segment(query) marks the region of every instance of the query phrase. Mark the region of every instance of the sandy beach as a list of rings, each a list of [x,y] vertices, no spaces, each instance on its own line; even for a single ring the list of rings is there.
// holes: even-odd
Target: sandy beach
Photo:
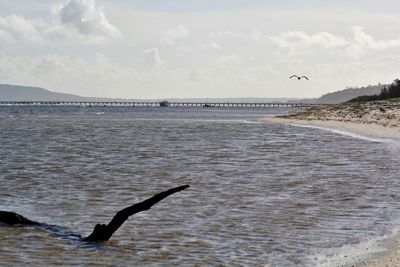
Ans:
[[[264,118],[260,121],[268,123],[282,123],[298,125],[319,127],[346,132],[376,139],[385,139],[400,140],[400,105],[385,102],[381,103],[350,105],[332,105],[315,107],[293,114]]]
[[[400,105],[386,102],[381,103],[375,103],[352,105],[334,105],[315,107],[293,114],[264,118],[260,121],[267,123],[275,123],[296,125],[303,126],[319,127],[323,128],[357,135],[375,139],[379,139],[400,141]],[[400,266],[400,236],[391,240],[391,244],[387,251],[383,252],[369,260],[359,262],[353,266],[374,267],[389,266],[391,267]]]

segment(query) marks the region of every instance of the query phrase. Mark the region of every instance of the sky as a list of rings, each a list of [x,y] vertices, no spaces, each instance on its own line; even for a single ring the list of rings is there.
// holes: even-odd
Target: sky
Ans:
[[[389,83],[400,77],[400,1],[396,0],[279,0],[62,0],[58,1],[42,0],[0,0],[0,83],[43,87],[52,91],[87,96],[137,99],[259,97],[275,98],[280,97],[301,98],[316,97],[345,88]],[[309,80],[288,79],[292,74],[307,75]]]

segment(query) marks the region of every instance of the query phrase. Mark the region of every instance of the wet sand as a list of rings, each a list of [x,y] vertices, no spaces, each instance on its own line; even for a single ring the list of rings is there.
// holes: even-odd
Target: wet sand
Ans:
[[[267,123],[279,123],[296,125],[309,126],[320,127],[328,129],[342,131],[358,135],[372,138],[377,139],[387,139],[396,140],[400,141],[400,127],[389,127],[376,124],[371,124],[361,123],[346,121],[324,120],[306,120],[290,118],[272,117],[262,118],[261,121]]]

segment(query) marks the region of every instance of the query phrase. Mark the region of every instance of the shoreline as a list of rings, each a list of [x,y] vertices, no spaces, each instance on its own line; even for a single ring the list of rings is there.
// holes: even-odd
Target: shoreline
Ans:
[[[349,134],[373,139],[377,141],[400,141],[400,110],[399,106],[392,106],[388,108],[387,103],[379,103],[377,104],[365,104],[355,110],[354,106],[346,105],[340,106],[334,105],[308,109],[295,114],[284,115],[273,117],[265,117],[259,121],[263,123],[270,123],[292,125],[302,127],[312,127],[335,131],[342,134]],[[371,257],[354,263],[350,266],[367,267],[379,267],[386,266],[391,267],[400,266],[400,233],[389,239],[390,246],[384,251],[378,253]]]
[[[375,124],[358,123],[349,121],[322,120],[310,120],[290,118],[276,117],[267,117],[260,120],[261,122],[266,123],[273,123],[315,127],[344,132],[361,136],[374,139],[392,141],[400,141],[400,127],[389,127],[381,125]]]

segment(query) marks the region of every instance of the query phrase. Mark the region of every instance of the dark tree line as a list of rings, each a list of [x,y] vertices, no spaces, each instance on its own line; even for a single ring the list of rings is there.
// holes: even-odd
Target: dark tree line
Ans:
[[[379,94],[371,95],[366,95],[357,97],[350,100],[348,101],[351,102],[361,102],[372,101],[385,100],[393,98],[397,98],[400,97],[400,79],[395,79],[392,84],[383,88]]]

